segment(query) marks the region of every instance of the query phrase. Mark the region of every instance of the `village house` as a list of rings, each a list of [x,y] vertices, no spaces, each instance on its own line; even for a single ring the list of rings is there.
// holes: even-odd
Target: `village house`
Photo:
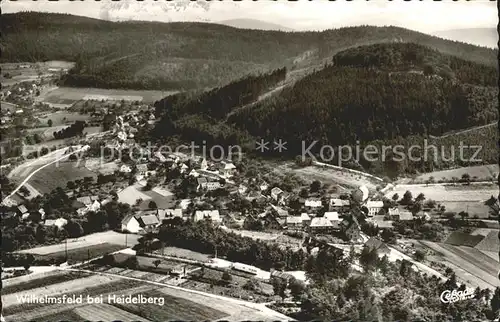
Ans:
[[[288,211],[280,207],[273,205],[271,205],[272,209],[274,209],[275,210],[278,217],[280,217],[284,218],[288,216],[290,216],[289,215]]]
[[[349,209],[350,207],[350,201],[348,200],[334,198],[330,200],[329,209],[331,211],[343,212]]]
[[[189,173],[188,175],[193,177],[196,178],[200,176],[200,173],[198,172],[194,169],[192,169]]]
[[[123,173],[131,173],[132,169],[127,165],[125,165],[125,164],[120,167],[120,172]]]
[[[80,197],[76,198],[76,202],[77,201],[81,203],[86,206],[90,206],[92,203],[91,197],[89,196],[83,196],[85,197]]]
[[[182,199],[179,203],[178,207],[179,207],[183,210],[187,210],[188,206],[193,202],[189,199]]]
[[[303,224],[301,216],[290,216],[286,218],[285,225],[287,228],[288,229],[299,229],[303,228]]]
[[[380,255],[386,255],[390,253],[390,248],[384,243],[382,241],[375,237],[371,237],[370,239],[366,241],[364,245],[370,249],[371,250],[376,250],[379,256]]]
[[[180,167],[180,173],[185,173],[189,168],[186,164],[182,163]]]
[[[314,208],[318,208],[322,207],[322,203],[321,200],[313,199],[306,199],[305,202],[305,207]]]
[[[305,226],[309,226],[311,222],[312,218],[314,218],[316,217],[315,214],[300,213],[302,214],[300,216],[302,221]]]
[[[263,192],[261,191],[266,191],[269,187],[268,183],[264,181],[260,183],[259,186],[260,191]]]
[[[240,184],[238,188],[238,192],[239,194],[244,195],[248,190],[248,189],[245,185],[241,184]]]
[[[206,210],[204,211],[196,211],[193,218],[194,222],[198,222],[198,221],[206,219],[210,219],[215,223],[219,224],[223,223],[218,210]]]
[[[162,220],[175,218],[177,217],[182,219],[183,217],[182,209],[178,208],[176,209],[158,209],[157,214],[158,218],[161,224]]]
[[[121,227],[122,231],[126,231],[132,233],[138,233],[142,230],[141,226],[139,222],[135,216],[129,216],[122,221],[122,225]]]
[[[323,216],[324,217],[329,220],[332,221],[340,221],[339,214],[338,212],[325,212]]]
[[[146,175],[146,174],[148,170],[147,164],[138,164],[137,166],[136,164],[137,173],[138,175],[142,175],[142,176]]]
[[[64,227],[67,223],[67,220],[63,218],[57,218],[59,219],[51,220],[52,219],[45,220],[44,225],[48,227],[53,226],[55,226],[59,228],[60,229]]]
[[[275,187],[271,189],[271,197],[276,201],[278,201],[280,196],[284,193],[284,191],[278,187]]]
[[[311,222],[309,226],[309,231],[312,233],[331,233],[337,230],[338,230],[338,225],[334,225],[331,221],[323,217],[316,217],[311,220]]]
[[[235,171],[236,167],[233,163],[229,162],[221,162],[222,166],[223,166],[219,171],[220,174],[224,177],[228,178],[233,176]]]
[[[23,215],[28,212],[28,210],[25,205],[21,205],[17,207],[17,211],[19,215]]]
[[[206,159],[203,159],[201,162],[200,168],[202,169],[200,170],[207,170],[208,168],[208,164]]]
[[[391,220],[395,221],[396,220],[404,221],[408,221],[413,219],[413,216],[411,212],[406,210],[400,210],[397,208],[390,208],[388,213]]]
[[[222,187],[221,183],[217,181],[209,181],[204,177],[202,177],[197,179],[198,184],[197,189],[198,191],[203,190],[211,191],[216,190]]]
[[[160,151],[158,151],[154,153],[155,157],[162,163],[166,162],[167,160]]]
[[[366,206],[368,209],[368,216],[372,217],[373,216],[377,215],[384,206],[384,205],[383,201],[372,201],[370,200],[366,202]]]

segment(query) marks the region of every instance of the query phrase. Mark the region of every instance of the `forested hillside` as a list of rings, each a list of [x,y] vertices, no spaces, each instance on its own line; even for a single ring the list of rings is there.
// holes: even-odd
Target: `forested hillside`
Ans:
[[[300,80],[294,86],[283,91],[279,95],[248,108],[240,109],[229,118],[229,123],[246,130],[252,135],[261,136],[265,133],[272,137],[279,137],[288,142],[297,142],[295,147],[300,150],[299,141],[311,142],[316,140],[324,144],[353,144],[358,141],[366,142],[375,139],[391,139],[413,135],[440,134],[447,131],[485,124],[498,119],[496,82],[497,74],[495,68],[460,60],[431,51],[424,47],[411,44],[386,44],[363,47],[340,53],[333,58],[333,64]]]
[[[261,89],[271,86],[281,79],[279,70],[266,76],[243,79],[235,83],[242,89],[255,88],[254,95],[244,96],[241,90],[228,90],[232,85],[188,98],[186,94],[169,97],[157,104],[157,112],[167,111],[157,134],[168,129],[188,140],[200,140],[208,138],[208,142],[223,144],[246,144],[252,139],[264,138],[270,141],[279,138],[287,142],[287,153],[292,157],[303,152],[303,141],[307,147],[313,142],[318,142],[310,151],[317,154],[322,145],[369,145],[397,144],[408,147],[415,143],[423,147],[424,139],[450,131],[489,123],[498,120],[498,90],[496,86],[497,72],[495,68],[459,59],[417,44],[398,43],[394,44],[379,44],[350,49],[336,54],[329,65],[303,78],[278,94],[246,106],[234,109],[237,101],[231,100],[227,93],[231,92],[236,97],[256,98]],[[444,148],[448,161],[406,162],[397,165],[397,171],[415,172],[442,168],[460,164],[458,153],[459,144],[450,137],[446,140],[432,139],[427,144],[437,143],[438,149]],[[468,134],[463,143],[485,145],[480,156],[484,163],[495,162],[495,144],[497,136],[486,137],[472,133]],[[377,173],[386,173],[393,164],[381,162],[372,163],[361,160],[360,164],[350,166],[363,167]],[[450,158],[449,142],[455,145],[456,153]],[[221,117],[231,111],[227,120]],[[223,100],[234,103],[228,105]]]
[[[342,50],[368,44],[402,42],[413,42],[431,47],[447,54],[492,66],[497,66],[497,51],[442,39],[401,28],[364,26],[343,28],[318,32],[288,32],[239,29],[216,24],[200,23],[114,22],[63,14],[26,12],[2,15],[2,62],[64,60],[77,62],[75,68],[62,81],[63,85],[91,87],[160,89],[197,89],[217,87],[252,73],[256,74],[284,67],[303,67],[297,58],[308,52],[313,54],[306,63],[317,63]]]

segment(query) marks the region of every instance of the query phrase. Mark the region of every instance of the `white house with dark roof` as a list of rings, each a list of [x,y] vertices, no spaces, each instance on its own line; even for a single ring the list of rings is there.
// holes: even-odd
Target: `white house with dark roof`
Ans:
[[[368,209],[368,216],[373,216],[377,215],[384,206],[384,205],[383,201],[372,201],[370,200],[366,202],[366,206]]]

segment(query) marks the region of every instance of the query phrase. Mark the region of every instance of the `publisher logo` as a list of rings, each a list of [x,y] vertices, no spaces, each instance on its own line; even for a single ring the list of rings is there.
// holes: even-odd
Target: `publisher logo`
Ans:
[[[446,290],[442,292],[440,298],[442,303],[453,303],[464,300],[472,298],[475,296],[474,291],[473,289],[465,289],[467,290],[459,291],[455,290],[451,291],[450,290]]]

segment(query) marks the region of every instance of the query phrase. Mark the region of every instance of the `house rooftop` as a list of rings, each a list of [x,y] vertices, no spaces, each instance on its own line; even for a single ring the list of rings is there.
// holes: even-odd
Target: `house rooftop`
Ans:
[[[334,227],[334,226],[331,221],[323,217],[316,217],[311,220],[310,227]]]
[[[142,215],[137,218],[136,219],[145,226],[156,225],[160,223],[156,215],[149,214],[147,215]]]

